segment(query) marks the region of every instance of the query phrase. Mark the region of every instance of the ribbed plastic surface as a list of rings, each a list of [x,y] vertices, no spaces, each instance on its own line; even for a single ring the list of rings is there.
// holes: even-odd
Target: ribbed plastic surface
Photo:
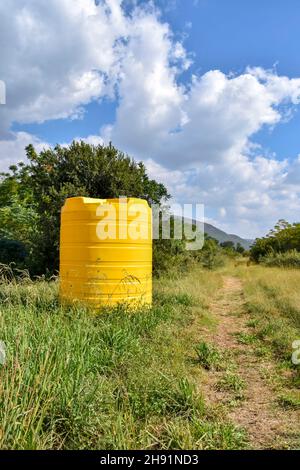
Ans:
[[[105,200],[77,197],[67,199],[61,213],[60,258],[60,296],[62,301],[66,302],[81,301],[95,307],[115,305],[119,303],[126,303],[132,306],[152,303],[152,212],[146,201],[134,198],[124,199],[109,199]]]

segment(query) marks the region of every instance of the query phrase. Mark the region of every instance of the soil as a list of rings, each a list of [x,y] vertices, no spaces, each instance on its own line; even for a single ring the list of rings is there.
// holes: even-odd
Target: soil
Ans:
[[[230,357],[230,362],[234,369],[234,373],[238,375],[244,383],[243,398],[233,399],[232,392],[217,388],[217,384],[224,375],[224,371],[211,370],[206,374],[205,394],[209,403],[214,406],[223,403],[228,411],[228,416],[233,423],[245,430],[251,447],[256,449],[287,448],[294,447],[299,440],[300,414],[299,410],[285,410],[278,403],[276,389],[272,385],[272,374],[278,374],[274,362],[258,355],[256,341],[252,342],[253,330],[247,324],[250,320],[244,300],[242,282],[237,278],[224,275],[223,286],[217,296],[211,303],[210,307],[211,313],[218,324],[214,331],[203,331],[205,340],[215,345],[220,351],[224,351],[226,357]],[[251,339],[245,342],[240,339],[244,337]]]

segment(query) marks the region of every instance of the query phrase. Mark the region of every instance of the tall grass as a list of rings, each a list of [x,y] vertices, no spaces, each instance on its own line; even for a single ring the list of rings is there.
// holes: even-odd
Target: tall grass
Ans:
[[[195,377],[199,368],[188,359],[194,352],[198,337],[190,334],[190,325],[195,321],[206,321],[208,299],[221,284],[220,275],[212,272],[209,279],[206,273],[195,271],[180,280],[159,280],[155,287],[155,302],[153,307],[132,313],[121,306],[96,316],[81,306],[62,307],[58,302],[58,281],[47,282],[43,279],[33,282],[25,275],[16,280],[6,272],[0,286],[0,338],[6,345],[7,363],[0,366],[0,448],[7,449],[98,449],[177,448],[238,448],[244,445],[244,435],[223,418],[213,415],[206,405]]]
[[[287,270],[276,268],[265,268],[261,266],[253,266],[246,269],[240,269],[239,272],[244,280],[244,291],[248,309],[255,319],[253,326],[258,337],[271,346],[273,351],[277,357],[292,367],[291,356],[293,351],[292,346],[293,341],[300,338],[300,271],[295,269]]]
[[[280,253],[272,253],[260,259],[260,261],[264,266],[273,267],[290,268],[294,269],[296,268],[300,269],[300,252],[296,250],[291,250],[286,252]]]

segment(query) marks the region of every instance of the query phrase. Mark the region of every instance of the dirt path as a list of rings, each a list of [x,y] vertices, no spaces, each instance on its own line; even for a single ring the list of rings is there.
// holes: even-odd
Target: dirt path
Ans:
[[[250,318],[246,311],[241,280],[237,278],[228,276],[223,278],[224,284],[216,299],[210,304],[211,312],[217,323],[216,331],[210,333],[206,332],[206,339],[216,345],[220,350],[225,352],[225,357],[230,355],[230,362],[235,374],[244,382],[243,398],[232,401],[232,392],[216,387],[220,380],[224,375],[224,371],[211,371],[207,372],[206,394],[211,404],[224,403],[227,407],[229,417],[233,423],[244,428],[247,433],[250,445],[255,449],[268,448],[281,448],[289,445],[299,431],[300,416],[298,412],[283,409],[278,406],[276,399],[276,393],[269,382],[265,377],[277,373],[271,361],[267,361],[257,354],[257,343],[251,342],[252,334],[251,328],[247,324]]]

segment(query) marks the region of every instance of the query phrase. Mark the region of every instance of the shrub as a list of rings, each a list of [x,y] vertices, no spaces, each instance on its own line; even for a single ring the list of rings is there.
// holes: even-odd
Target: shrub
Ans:
[[[284,253],[272,253],[268,255],[261,258],[260,261],[263,265],[271,267],[295,268],[300,268],[300,252],[296,250],[291,250]]]
[[[0,236],[8,237],[6,233],[2,233],[8,221],[10,225],[9,238],[16,238],[15,233],[19,234],[18,240],[29,244],[32,250],[32,264],[25,266],[34,274],[56,273],[59,263],[59,238],[60,212],[66,198],[76,196],[83,196],[95,198],[116,198],[120,196],[135,197],[144,199],[151,203],[159,204],[169,198],[167,190],[162,184],[150,179],[142,162],[137,162],[112,146],[95,146],[82,142],[73,142],[70,146],[66,147],[57,146],[52,149],[43,150],[39,154],[31,144],[26,148],[27,164],[21,164],[10,167],[10,173],[2,175],[0,183]]]
[[[153,240],[153,273],[156,277],[160,277],[162,273],[171,272],[173,276],[179,273],[184,272],[187,268],[192,259],[189,252],[185,249],[185,242],[181,240],[176,240],[172,239],[164,240],[161,239],[157,240]]]
[[[250,253],[251,259],[256,262],[258,262],[265,257],[269,257],[273,253],[285,253],[289,251],[294,250],[300,251],[300,223],[290,224],[284,220],[280,220],[275,226],[265,237],[256,239],[254,244],[251,246]]]
[[[212,345],[202,341],[195,347],[195,351],[197,355],[197,359],[201,366],[208,370],[213,369],[219,370],[222,369],[222,356],[218,350]]]
[[[215,269],[224,265],[224,254],[222,248],[219,246],[217,241],[213,239],[208,238],[205,240],[204,247],[198,253],[196,256],[201,265],[205,268],[210,270]]]
[[[21,267],[26,257],[26,250],[24,244],[20,242],[15,240],[11,240],[3,238],[4,239],[0,239],[0,263],[3,264],[15,263],[17,266]]]

